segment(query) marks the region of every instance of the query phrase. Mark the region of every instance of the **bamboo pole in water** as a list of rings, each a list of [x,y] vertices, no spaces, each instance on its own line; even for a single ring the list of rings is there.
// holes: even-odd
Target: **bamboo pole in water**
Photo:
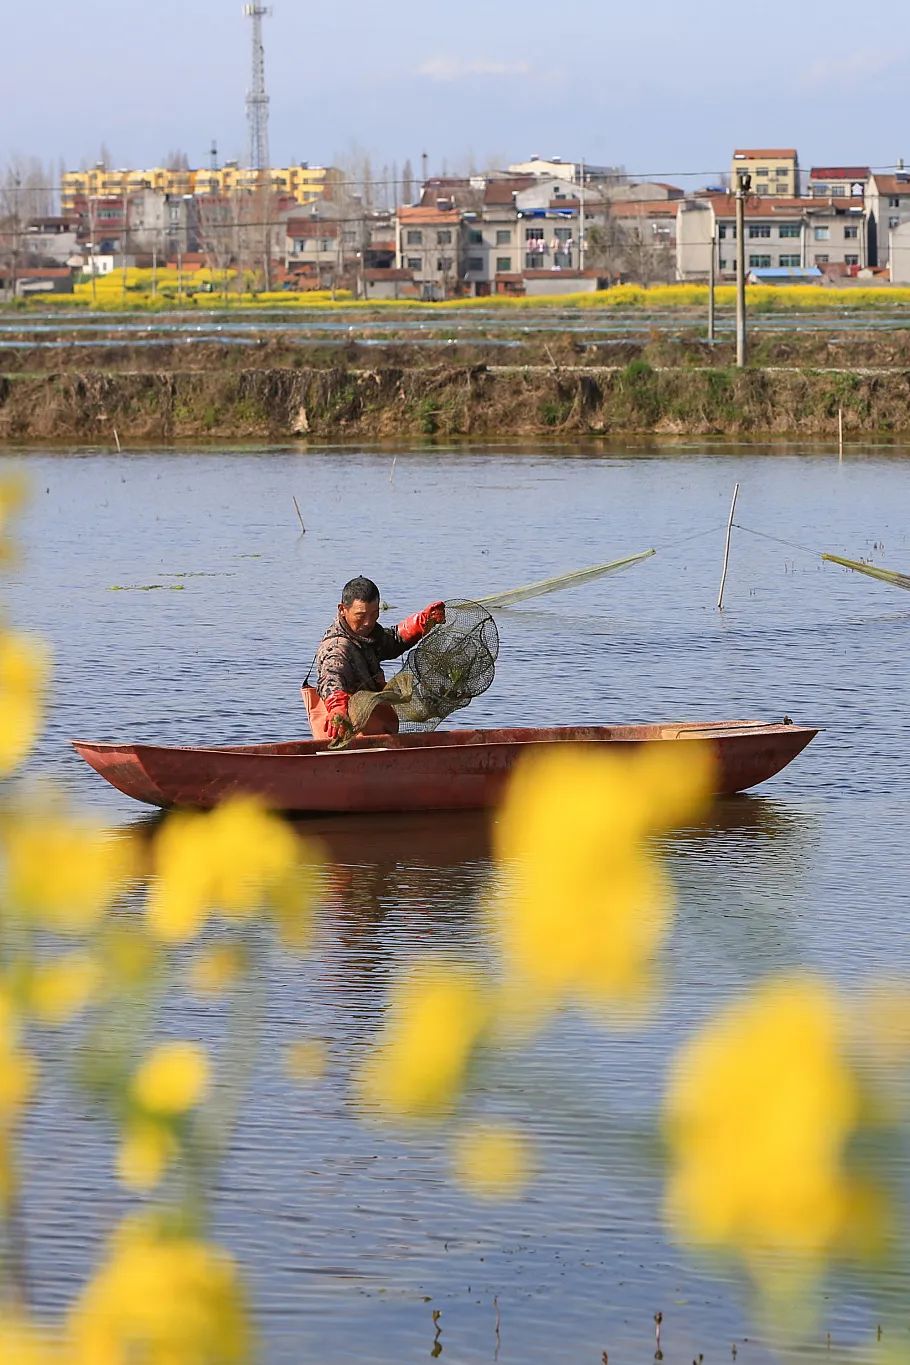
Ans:
[[[722,572],[717,603],[717,609],[722,611],[724,590],[728,567],[732,527],[739,487],[738,481],[734,487],[726,533],[724,551]]]

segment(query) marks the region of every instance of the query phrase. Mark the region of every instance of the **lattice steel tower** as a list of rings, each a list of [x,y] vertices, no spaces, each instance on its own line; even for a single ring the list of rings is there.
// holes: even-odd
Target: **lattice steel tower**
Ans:
[[[264,52],[262,37],[262,19],[272,14],[272,7],[253,3],[243,5],[243,14],[252,20],[252,71],[251,86],[246,98],[249,137],[248,148],[248,167],[257,170],[267,169],[270,165],[268,139],[268,112],[269,98],[266,92],[265,79]]]

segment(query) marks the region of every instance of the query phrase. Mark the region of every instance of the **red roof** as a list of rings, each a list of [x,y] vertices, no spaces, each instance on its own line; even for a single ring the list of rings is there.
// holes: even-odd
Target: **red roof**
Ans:
[[[864,199],[843,197],[817,197],[809,198],[756,196],[750,194],[745,196],[745,215],[751,219],[763,217],[770,218],[797,217],[803,214],[816,214],[824,210],[839,212],[860,211],[864,208]],[[710,194],[698,197],[697,203],[710,203],[718,217],[735,217],[736,199],[734,194]],[[910,194],[910,184],[906,188]]]
[[[332,238],[338,235],[339,225],[336,221],[316,218],[304,218],[302,219],[288,219],[286,226],[286,232],[289,237],[297,239]]]
[[[882,175],[877,173],[872,177],[880,193],[891,195],[910,194],[910,178],[906,175],[901,176],[893,175]]]
[[[868,179],[871,173],[869,166],[849,166],[847,167],[813,167],[810,171],[810,180],[837,180],[854,181]]]
[[[796,159],[797,155],[796,149],[790,148],[759,148],[755,149],[739,148],[734,150],[733,159],[776,159],[787,158]]]
[[[484,192],[484,204],[488,206],[511,206],[513,199],[513,195],[537,183],[537,177],[529,176],[492,180],[487,183]]]
[[[67,267],[59,268],[21,267],[16,270],[16,275],[18,279],[31,278],[69,278],[73,273],[71,268]]]
[[[399,209],[397,215],[400,222],[404,224],[447,225],[457,225],[460,221],[460,212],[456,209],[441,209],[422,206],[404,206]]]
[[[655,201],[615,201],[610,206],[610,216],[621,218],[638,218],[661,217],[676,218],[679,204],[678,200],[659,200]]]

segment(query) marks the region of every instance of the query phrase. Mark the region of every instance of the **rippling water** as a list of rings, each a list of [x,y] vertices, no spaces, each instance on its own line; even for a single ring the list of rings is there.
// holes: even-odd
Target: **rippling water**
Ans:
[[[661,1310],[667,1361],[714,1360],[769,1361],[742,1285],[674,1245],[661,1226],[659,1175],[643,1133],[676,1043],[735,990],[780,967],[820,968],[850,986],[870,973],[910,969],[905,886],[910,758],[905,687],[910,599],[898,590],[821,563],[820,550],[910,567],[910,466],[901,453],[854,453],[840,466],[830,453],[674,446],[620,451],[429,450],[397,453],[336,448],[236,452],[34,453],[18,457],[35,490],[22,526],[23,558],[8,580],[9,614],[51,640],[56,660],[54,710],[33,767],[60,776],[76,800],[118,825],[148,820],[67,751],[69,736],[192,742],[289,738],[305,731],[297,689],[346,578],[361,571],[377,579],[397,618],[439,596],[476,596],[655,546],[659,555],[620,576],[498,613],[503,646],[495,687],[471,707],[473,724],[792,716],[825,730],[792,767],[751,796],[721,803],[706,823],[667,842],[680,901],[662,1001],[652,1017],[604,1034],[569,1016],[526,1053],[489,1073],[475,1108],[520,1122],[536,1140],[540,1177],[521,1200],[481,1205],[452,1187],[440,1137],[389,1135],[357,1121],[346,1108],[345,1068],[379,1026],[389,977],[414,954],[437,947],[483,963],[489,949],[475,906],[490,878],[486,824],[475,815],[316,822],[332,854],[317,952],[303,964],[276,954],[269,960],[262,1066],[220,1183],[216,1230],[248,1267],[267,1362],[386,1362],[424,1358],[437,1344],[450,1361],[642,1361],[653,1354],[653,1313]],[[121,1203],[110,1178],[111,1134],[60,1092],[30,1123],[28,1207],[36,1226],[32,1274],[41,1304],[57,1307],[68,1299]],[[821,1327],[793,1359],[856,1343],[861,1361],[879,1359],[872,1338],[883,1309],[849,1285],[832,1285]],[[325,1083],[301,1092],[281,1076],[280,1048],[303,1032],[327,1039],[332,1063]],[[735,530],[724,614],[715,611],[724,525],[735,480],[741,484],[737,521],[776,540]],[[176,1001],[166,1026],[205,1038],[216,1029],[205,1010]],[[906,1307],[906,1285],[894,1271],[884,1282],[884,1310]],[[291,495],[297,496],[308,531],[301,537]]]

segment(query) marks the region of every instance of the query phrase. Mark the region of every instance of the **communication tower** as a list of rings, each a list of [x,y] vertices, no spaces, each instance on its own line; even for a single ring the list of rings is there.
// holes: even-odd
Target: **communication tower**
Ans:
[[[247,2],[243,7],[243,14],[252,20],[252,69],[251,86],[246,99],[249,137],[248,150],[248,167],[257,170],[267,169],[270,165],[268,139],[268,110],[269,100],[265,84],[264,50],[262,36],[262,18],[272,15],[272,7]]]

